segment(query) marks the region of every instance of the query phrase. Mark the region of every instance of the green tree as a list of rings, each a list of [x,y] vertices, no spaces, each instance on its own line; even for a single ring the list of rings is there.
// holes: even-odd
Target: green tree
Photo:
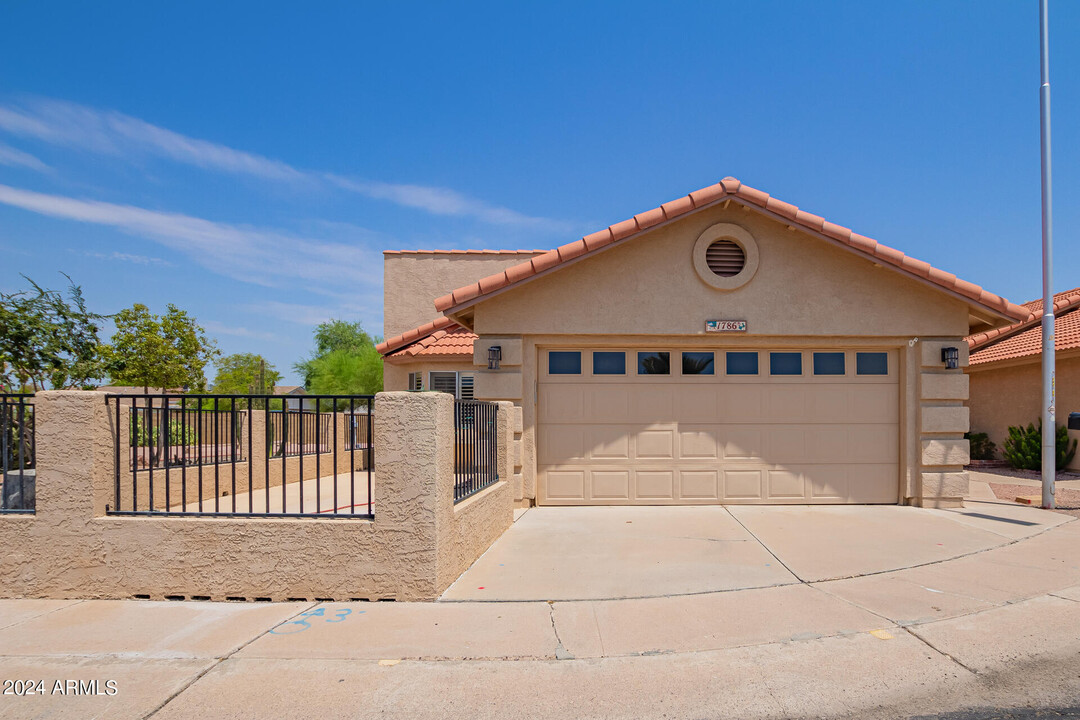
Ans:
[[[113,383],[165,389],[181,387],[197,391],[205,389],[205,366],[220,354],[214,343],[192,317],[172,304],[168,304],[166,314],[162,316],[155,315],[144,305],[138,303],[114,315],[116,330],[110,345],[105,348],[106,366]]]
[[[331,320],[318,326],[314,331],[315,349],[311,358],[297,363],[294,367],[303,378],[305,389],[312,394],[373,394],[382,390],[382,357],[375,348],[378,338],[374,338],[364,331],[360,323],[337,320]]]
[[[50,387],[54,389],[88,388],[93,386],[93,381],[103,376],[102,345],[98,335],[100,321],[106,318],[87,309],[81,288],[66,275],[69,285],[66,298],[61,292],[45,289],[24,275],[33,289],[12,293],[0,293],[0,385],[14,389],[28,388],[35,390]]]
[[[215,394],[270,394],[283,377],[275,368],[260,355],[248,353],[239,353],[225,356],[215,361],[216,373],[212,388]]]

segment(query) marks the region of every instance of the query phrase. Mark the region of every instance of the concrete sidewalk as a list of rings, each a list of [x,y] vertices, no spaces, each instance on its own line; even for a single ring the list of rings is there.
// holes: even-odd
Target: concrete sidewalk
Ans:
[[[812,544],[802,549],[806,559],[789,549],[793,578],[771,587],[639,599],[530,602],[224,604],[195,602],[0,600],[0,675],[5,680],[43,681],[44,695],[0,695],[0,718],[379,717],[444,718],[448,715],[478,717],[899,717],[984,706],[1080,706],[1080,523],[1055,515],[1038,533],[1004,522],[1020,539],[998,534],[995,546],[950,559],[846,579],[818,579]],[[749,518],[747,525],[781,540],[804,520],[793,510],[769,520]],[[978,529],[1006,511],[974,505],[944,520]],[[842,556],[836,567],[855,566]],[[938,511],[918,511],[933,519]]]

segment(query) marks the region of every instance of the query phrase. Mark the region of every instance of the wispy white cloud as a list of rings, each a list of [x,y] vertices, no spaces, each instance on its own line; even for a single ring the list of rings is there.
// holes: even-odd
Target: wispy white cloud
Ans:
[[[50,170],[49,166],[36,157],[28,153],[0,142],[0,165],[20,167],[25,167],[42,172],[46,172]]]
[[[281,337],[275,333],[255,330],[245,327],[239,326],[230,326],[214,320],[210,320],[202,323],[204,329],[213,334],[218,335],[226,335],[273,342],[281,340]]]
[[[106,154],[121,155],[130,152],[150,154],[203,168],[238,174],[247,174],[273,180],[301,180],[306,175],[284,163],[210,142],[191,138],[114,111],[100,111],[73,103],[35,98],[22,106],[0,105],[0,129],[17,136],[33,138],[53,144]]]
[[[0,131],[17,136],[96,153],[120,156],[139,154],[159,157],[213,171],[252,176],[265,180],[307,182],[331,187],[435,215],[473,218],[485,223],[503,226],[529,227],[554,231],[569,230],[569,224],[546,218],[529,216],[514,210],[473,198],[451,189],[414,184],[392,183],[347,177],[339,174],[298,169],[284,162],[204,140],[192,138],[115,111],[102,111],[69,102],[36,98],[18,104],[0,105]]]
[[[352,179],[331,173],[326,173],[322,176],[331,183],[343,189],[375,199],[386,200],[398,205],[422,210],[434,215],[472,217],[490,224],[513,226],[527,226],[555,230],[568,228],[568,224],[545,218],[528,216],[513,210],[469,197],[451,189],[410,184],[399,184]]]
[[[172,263],[161,258],[120,252],[104,253],[92,251],[82,251],[78,253],[86,257],[91,257],[104,260],[113,260],[141,265],[168,266],[172,266]]]
[[[0,184],[0,203],[51,217],[112,227],[134,235],[152,239],[164,246],[184,254],[203,267],[213,272],[242,281],[269,286],[287,285],[314,292],[333,293],[347,288],[358,292],[381,283],[381,257],[375,252],[358,247],[288,235],[277,231],[215,222],[187,215],[157,211],[131,206],[45,194]]]

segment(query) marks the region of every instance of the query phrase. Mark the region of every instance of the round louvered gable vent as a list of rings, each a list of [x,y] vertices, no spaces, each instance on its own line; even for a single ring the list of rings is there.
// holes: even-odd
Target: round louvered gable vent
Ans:
[[[705,258],[708,268],[716,275],[720,277],[732,277],[740,273],[746,265],[746,256],[742,247],[730,239],[721,239],[714,242],[707,248]]]

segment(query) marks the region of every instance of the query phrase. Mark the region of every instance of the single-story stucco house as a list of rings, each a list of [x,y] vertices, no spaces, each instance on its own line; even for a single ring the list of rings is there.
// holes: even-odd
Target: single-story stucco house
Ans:
[[[1031,312],[973,284],[729,178],[550,251],[398,251],[385,253],[384,383],[387,390],[442,390],[463,398],[510,400],[517,406],[513,486],[518,505],[567,505],[765,503],[901,503],[930,506],[959,506],[967,489],[968,376],[966,336],[1029,318]]]
[[[1041,369],[1043,336],[1041,322],[1043,303],[1040,299],[1023,305],[1033,314],[1030,319],[1001,328],[974,334],[967,338],[970,354],[970,364],[967,370],[970,388],[969,406],[972,432],[985,432],[997,446],[999,457],[1010,426],[1037,424],[1041,417],[1042,379]],[[1080,412],[1080,287],[1054,295],[1055,332],[1056,408],[1057,423],[1064,425],[1070,412]],[[1080,452],[1073,459],[1068,469],[1080,470]],[[1080,431],[1071,430],[1070,438],[1080,438]]]

